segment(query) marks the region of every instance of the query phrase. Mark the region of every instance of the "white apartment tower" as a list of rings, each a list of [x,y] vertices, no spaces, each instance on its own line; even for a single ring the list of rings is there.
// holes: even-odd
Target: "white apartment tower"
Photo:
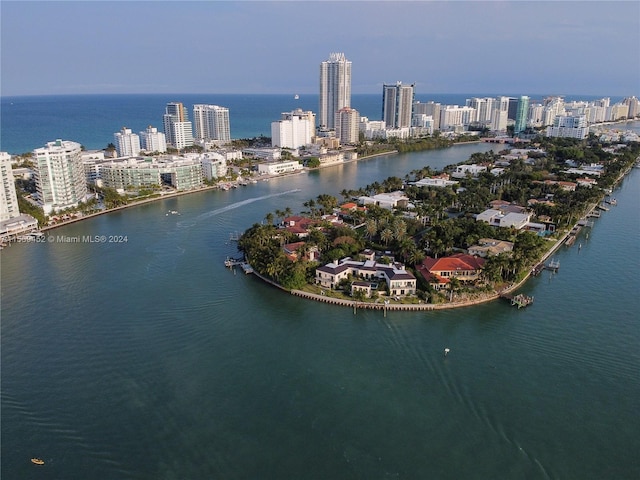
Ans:
[[[35,176],[38,201],[46,214],[75,206],[84,201],[87,195],[87,189],[85,175],[81,155],[81,146],[78,142],[58,140],[52,142],[48,142],[45,147],[33,150],[33,158],[36,165]]]
[[[344,53],[331,53],[328,61],[321,62],[320,69],[319,115],[319,129],[335,129],[335,115],[338,110],[345,107],[350,107],[351,101],[351,61],[346,60]]]
[[[304,111],[297,109],[291,112],[285,112],[281,114],[281,119],[271,123],[272,146],[275,147],[296,149],[302,147],[311,143],[311,139],[314,133],[315,119],[315,115],[310,111]]]
[[[196,104],[193,109],[195,133],[195,138],[202,140],[214,140],[226,143],[231,141],[230,131],[229,112],[228,108],[215,105],[200,104]]]
[[[403,128],[411,126],[411,122],[414,99],[414,90],[415,84],[407,85],[403,85],[400,81],[393,85],[383,84],[383,98],[382,119],[385,123],[386,128]]]
[[[546,134],[549,137],[559,137],[583,139],[587,137],[589,129],[585,115],[578,115],[574,116],[557,116],[554,120],[553,126],[547,127]]]
[[[15,188],[15,182],[12,170],[11,157],[7,152],[0,152],[0,222],[16,217],[20,215],[17,196]]]
[[[140,153],[141,148],[139,135],[132,133],[132,130],[126,127],[123,127],[120,132],[114,133],[114,140],[117,152],[119,157],[136,156]]]
[[[166,112],[163,118],[164,131],[167,143],[169,143],[177,149],[182,149],[188,146],[193,146],[193,141],[192,124],[188,119],[188,114],[186,109],[181,102],[171,102],[166,105]]]
[[[360,117],[358,111],[349,107],[344,107],[337,112],[335,122],[336,136],[342,145],[349,144],[353,144],[358,143],[359,137],[359,127]]]
[[[141,141],[141,145],[144,150],[148,152],[154,152],[165,153],[167,150],[166,137],[164,133],[158,132],[157,128],[150,125],[144,131],[139,134]]]

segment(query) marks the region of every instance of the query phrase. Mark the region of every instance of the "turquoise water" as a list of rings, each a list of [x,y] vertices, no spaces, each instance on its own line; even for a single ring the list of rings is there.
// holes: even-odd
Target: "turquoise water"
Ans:
[[[545,273],[527,283],[522,291],[535,297],[535,304],[519,311],[500,301],[458,310],[419,313],[359,311],[306,301],[271,288],[252,277],[223,268],[223,259],[236,251],[228,241],[230,232],[242,231],[276,209],[301,210],[303,202],[322,193],[336,193],[428,165],[438,168],[466,159],[474,151],[498,147],[466,145],[445,150],[384,157],[255,184],[234,190],[199,193],[128,209],[51,231],[51,243],[14,245],[1,252],[2,477],[67,479],[282,478],[326,479],[427,478],[633,479],[639,477],[640,322],[639,318],[640,170],[635,169],[614,194],[619,202],[570,248],[563,247],[555,256],[561,264],[558,274]],[[127,235],[127,243],[110,244],[64,243],[56,236]],[[28,461],[33,456],[44,458],[47,465],[37,468]],[[182,215],[165,215],[171,209]]]

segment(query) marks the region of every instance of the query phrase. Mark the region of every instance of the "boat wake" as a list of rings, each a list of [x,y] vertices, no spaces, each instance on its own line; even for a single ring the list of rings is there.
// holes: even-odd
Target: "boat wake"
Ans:
[[[192,226],[201,221],[240,207],[256,202],[275,197],[287,195],[292,193],[296,193],[302,191],[299,189],[293,189],[287,191],[275,193],[258,197],[251,198],[234,203],[225,206],[202,214],[197,217],[191,222],[178,223],[179,226]],[[189,223],[189,225],[185,224]]]

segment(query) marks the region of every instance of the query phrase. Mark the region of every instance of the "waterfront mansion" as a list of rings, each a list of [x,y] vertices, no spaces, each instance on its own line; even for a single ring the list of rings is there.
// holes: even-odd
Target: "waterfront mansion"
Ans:
[[[350,276],[355,279],[369,281],[375,283],[379,280],[385,280],[388,286],[389,294],[393,296],[404,296],[416,293],[416,277],[406,270],[403,265],[398,263],[387,264],[379,263],[372,259],[363,261],[356,261],[348,257],[337,262],[327,264],[316,269],[316,284],[326,288],[336,288],[343,280],[347,280]]]

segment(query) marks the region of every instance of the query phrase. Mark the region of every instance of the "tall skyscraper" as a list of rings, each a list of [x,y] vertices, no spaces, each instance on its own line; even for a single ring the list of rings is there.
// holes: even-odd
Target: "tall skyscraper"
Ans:
[[[229,112],[228,108],[215,105],[196,104],[193,109],[195,132],[195,138],[202,140],[217,140],[223,142],[230,142],[231,138],[230,131]]]
[[[77,142],[58,140],[47,143],[45,147],[33,150],[33,158],[36,165],[35,176],[38,201],[46,214],[67,208],[76,206],[81,202],[85,201],[87,194],[86,180],[81,155],[81,145]]]
[[[123,127],[120,132],[114,133],[114,140],[117,152],[119,157],[132,156],[137,156],[140,152],[141,148],[139,135],[132,133],[132,130],[126,127]]]
[[[319,128],[324,129],[335,129],[335,115],[341,108],[350,107],[351,101],[351,61],[346,60],[344,53],[330,53],[329,60],[321,62],[320,69],[319,117]]]
[[[359,137],[359,124],[360,116],[357,110],[349,107],[344,107],[336,113],[335,129],[336,136],[339,140],[341,144],[353,144],[358,143]]]
[[[518,102],[514,128],[514,134],[518,134],[522,132],[526,129],[527,125],[527,119],[529,107],[529,96],[521,96]]]
[[[6,152],[0,152],[0,222],[6,220],[16,217],[20,215],[11,162],[11,156]]]
[[[193,145],[192,123],[188,119],[188,113],[182,102],[171,102],[166,105],[166,112],[163,118],[164,131],[167,142],[174,146],[175,148],[180,149]]]
[[[407,85],[403,85],[400,81],[393,85],[383,84],[383,98],[382,119],[385,123],[386,128],[402,128],[411,126],[412,111],[414,100],[414,90],[415,84]]]

